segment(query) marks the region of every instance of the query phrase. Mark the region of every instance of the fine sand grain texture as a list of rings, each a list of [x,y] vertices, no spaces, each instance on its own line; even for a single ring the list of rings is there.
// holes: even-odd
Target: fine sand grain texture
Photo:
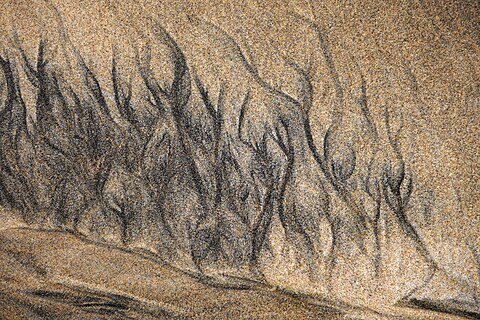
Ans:
[[[0,319],[480,319],[480,255],[479,146],[480,122],[480,3],[468,0],[342,1],[209,1],[5,0],[0,2],[0,283]]]

